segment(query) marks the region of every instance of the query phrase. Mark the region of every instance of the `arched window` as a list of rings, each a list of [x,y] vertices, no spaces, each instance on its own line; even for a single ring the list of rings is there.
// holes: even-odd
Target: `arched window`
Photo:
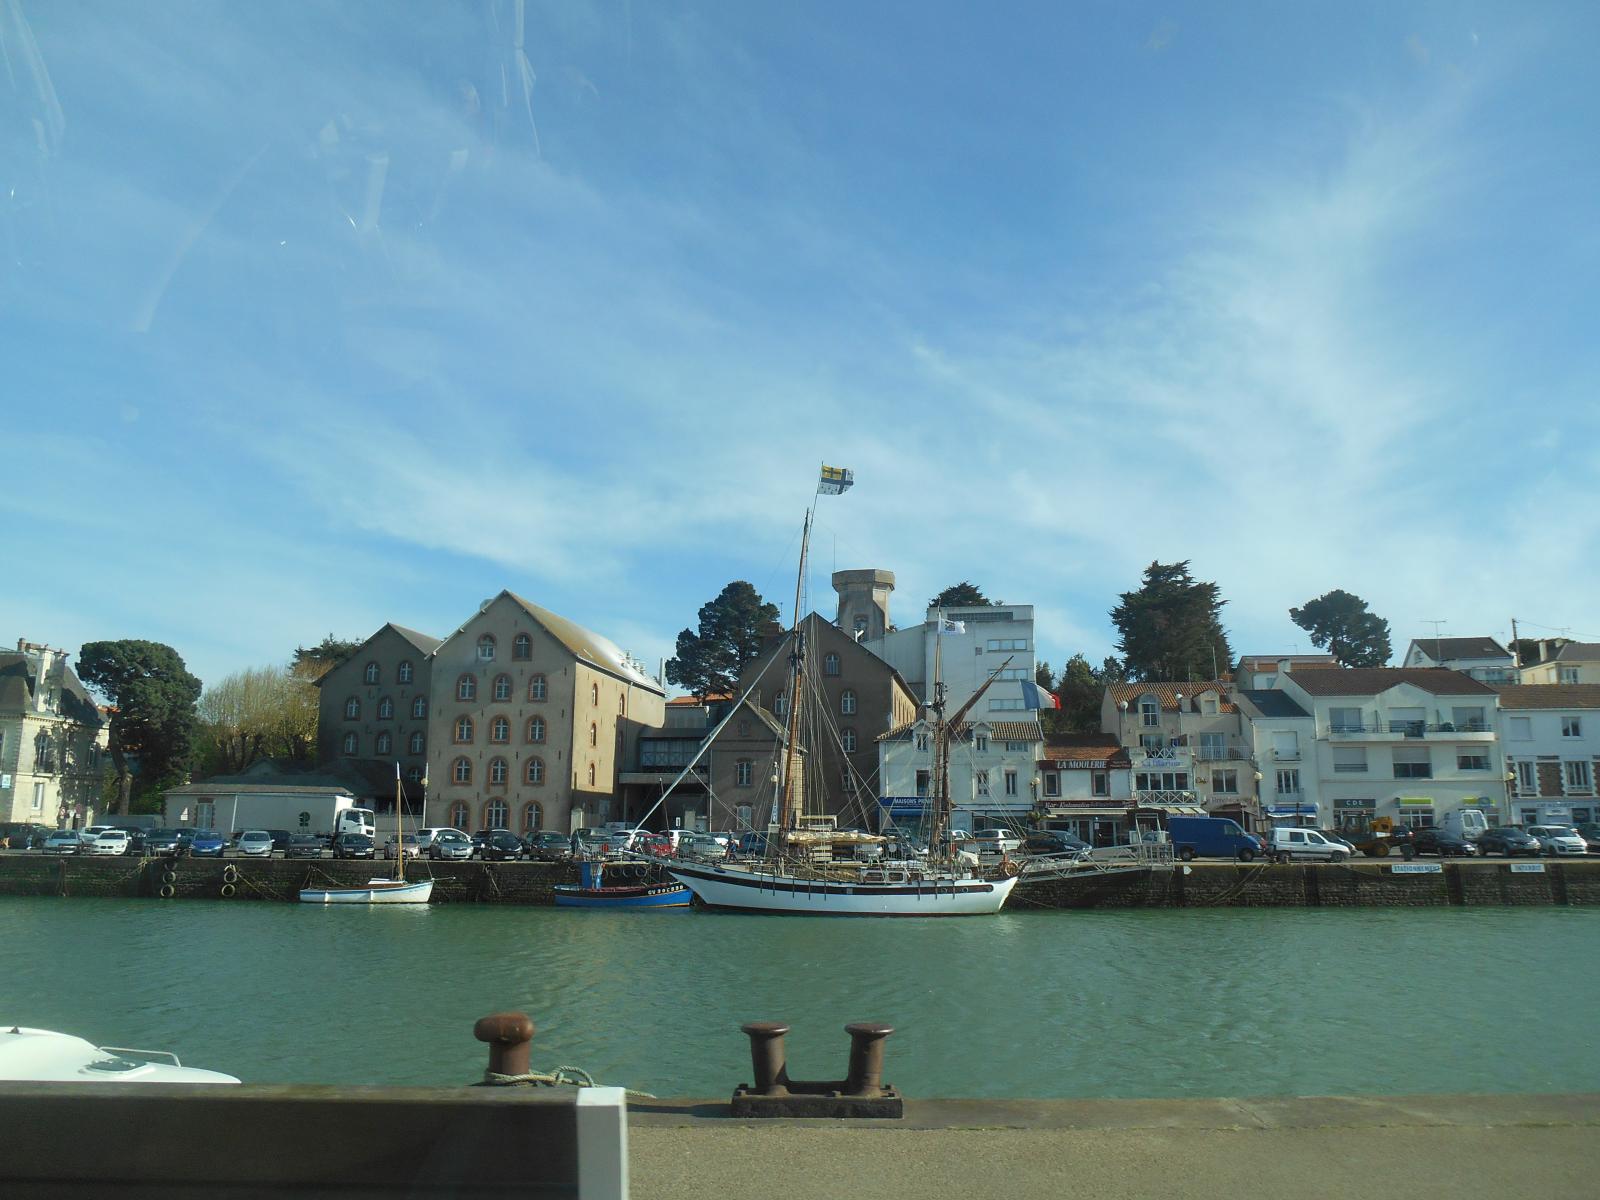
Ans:
[[[380,670],[379,665],[375,662],[370,662],[365,666],[364,679],[366,684],[377,684],[380,680]]]
[[[386,696],[380,699],[377,709],[377,718],[380,720],[389,720],[393,718],[394,714],[394,707],[393,700]]]
[[[736,762],[736,786],[747,787],[752,786],[753,776],[753,765],[751,760],[741,759]]]
[[[491,661],[495,658],[496,648],[496,641],[493,635],[485,633],[477,639],[477,656],[480,661]]]
[[[414,784],[419,784],[423,777],[423,771],[421,767],[413,765],[406,769],[405,777],[408,782]]]
[[[513,648],[513,659],[519,661],[525,661],[531,659],[531,637],[525,633],[518,633],[514,639]]]
[[[542,743],[545,739],[545,723],[542,718],[534,717],[528,723],[527,740],[531,743]]]
[[[752,805],[746,804],[740,804],[735,808],[736,826],[742,828],[748,829],[752,827],[754,810]]]
[[[510,724],[508,719],[503,716],[497,716],[491,724],[491,742],[503,744],[509,742],[509,732]]]
[[[484,807],[484,827],[491,829],[505,828],[509,818],[508,807],[504,799],[494,799],[486,803]]]
[[[529,684],[528,697],[530,701],[544,701],[547,696],[547,690],[546,677],[541,674],[531,676]]]
[[[360,701],[356,696],[352,696],[347,699],[344,709],[345,719],[350,720],[358,719],[360,715]]]
[[[427,702],[426,698],[422,696],[418,696],[414,700],[412,707],[412,717],[415,719],[424,719],[427,715]]]
[[[421,731],[415,731],[410,736],[408,744],[408,752],[414,755],[425,752],[425,734]]]
[[[491,760],[489,767],[489,784],[503,786],[507,781],[507,764],[505,759],[497,757]]]
[[[535,756],[528,759],[525,772],[526,782],[533,785],[542,785],[544,781],[544,765],[541,758]]]
[[[774,698],[773,709],[774,714],[778,716],[783,716],[787,714],[788,708],[788,699],[785,693],[780,693]]]
[[[375,753],[381,756],[390,754],[392,751],[392,735],[387,732],[382,732],[376,736]]]
[[[593,787],[596,782],[596,766],[592,763],[588,765],[587,774],[588,786]]]
[[[398,664],[397,671],[397,681],[402,684],[410,684],[413,680],[413,665],[410,660],[403,660]]]
[[[854,727],[847,727],[841,730],[841,742],[844,752],[849,753],[855,752],[857,748],[857,735]]]
[[[472,719],[466,716],[462,716],[456,721],[454,729],[454,741],[459,744],[468,744],[473,741],[474,727]]]
[[[493,686],[493,699],[498,702],[510,701],[512,693],[512,681],[509,675],[503,674],[496,677]]]
[[[855,691],[846,689],[840,696],[840,712],[845,715],[854,715],[857,710],[857,701]]]
[[[589,729],[589,743],[591,747],[597,747],[598,743],[598,728],[596,723],[591,722]]]
[[[470,822],[470,811],[468,805],[464,802],[457,802],[450,807],[449,818],[452,828],[464,830]]]
[[[453,781],[458,784],[466,784],[471,782],[472,769],[470,760],[463,756],[456,759],[453,764],[452,775]]]
[[[463,701],[471,701],[475,699],[476,693],[476,678],[469,674],[463,674],[458,680],[456,691],[458,700]]]
[[[358,736],[353,732],[349,732],[344,735],[342,746],[343,753],[348,756],[352,756],[356,754],[358,749]]]
[[[591,700],[592,706],[598,706],[599,696],[598,682],[591,685]]]
[[[542,806],[536,802],[531,802],[524,805],[522,812],[522,830],[525,834],[536,832],[542,828]]]
[[[824,674],[832,676],[837,676],[840,672],[840,660],[838,654],[830,653],[824,657]]]

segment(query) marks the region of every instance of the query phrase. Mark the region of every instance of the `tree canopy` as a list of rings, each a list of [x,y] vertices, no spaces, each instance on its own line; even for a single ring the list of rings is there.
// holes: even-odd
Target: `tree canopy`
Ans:
[[[677,637],[675,657],[666,662],[667,681],[683,687],[703,700],[707,695],[730,693],[744,668],[761,652],[765,628],[778,621],[779,608],[763,599],[749,582],[734,581],[698,610],[698,629],[683,629]]]
[[[317,692],[309,663],[290,668],[267,666],[236,672],[204,690],[199,700],[198,713],[201,722],[200,765],[206,775],[238,773],[260,758],[284,758],[302,762],[311,760],[315,748],[318,711]]]
[[[1231,664],[1232,654],[1219,616],[1223,605],[1217,584],[1193,579],[1187,561],[1170,564],[1154,562],[1145,570],[1139,590],[1121,594],[1120,602],[1109,614],[1120,635],[1117,645],[1127,677],[1133,681],[1211,679]]]
[[[1342,667],[1380,667],[1386,665],[1392,653],[1388,621],[1370,612],[1366,600],[1341,589],[1335,589],[1288,611],[1292,621],[1308,633],[1313,644],[1330,652]]]
[[[292,669],[313,680],[318,678],[351,656],[363,643],[358,640],[338,639],[330,631],[319,644],[310,647],[298,646],[292,654]]]
[[[117,791],[112,812],[119,815],[130,811],[135,773],[141,798],[157,794],[164,788],[184,780],[191,765],[197,725],[196,704],[202,689],[201,682],[187,670],[182,658],[170,645],[140,640],[90,642],[81,648],[77,669],[80,678],[113,708],[108,743],[115,769]]]
[[[995,603],[986,598],[978,586],[968,581],[963,580],[944,589],[929,601],[929,608],[967,607],[983,605],[988,606]]]

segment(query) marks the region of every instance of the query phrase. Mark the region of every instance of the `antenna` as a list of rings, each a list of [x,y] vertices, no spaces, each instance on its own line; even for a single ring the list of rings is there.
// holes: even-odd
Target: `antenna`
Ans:
[[[1442,666],[1440,628],[1449,622],[1445,619],[1421,619],[1418,623],[1434,625],[1435,638],[1435,652],[1434,657],[1437,664]]]

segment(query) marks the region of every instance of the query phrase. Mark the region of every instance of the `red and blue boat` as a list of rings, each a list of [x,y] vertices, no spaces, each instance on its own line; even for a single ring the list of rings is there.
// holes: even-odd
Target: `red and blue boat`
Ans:
[[[605,880],[606,863],[596,860],[584,860],[579,863],[580,883],[555,885],[555,905],[564,907],[624,909],[662,908],[684,908],[691,904],[694,895],[690,888],[674,880],[661,880],[647,863],[621,863],[612,865],[613,877],[623,876],[622,881],[608,884]]]

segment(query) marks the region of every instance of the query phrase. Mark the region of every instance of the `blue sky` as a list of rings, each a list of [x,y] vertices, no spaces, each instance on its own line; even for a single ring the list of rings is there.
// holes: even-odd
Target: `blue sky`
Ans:
[[[171,642],[204,679],[283,657],[328,632],[363,637],[387,619],[444,635],[504,586],[595,627],[654,665],[704,601],[737,577],[788,605],[798,530],[820,460],[854,468],[857,488],[820,508],[810,594],[827,611],[834,566],[895,570],[897,619],[915,621],[927,596],[959,578],[1038,609],[1040,657],[1111,651],[1108,610],[1150,561],[1184,558],[1221,586],[1236,651],[1307,649],[1286,610],[1335,586],[1364,595],[1404,641],[1425,633],[1506,633],[1510,616],[1596,638],[1600,566],[1599,311],[1600,88],[1592,62],[1600,9],[1544,4],[633,4],[629,0],[335,5],[0,0],[0,317],[8,485],[0,493],[11,571],[0,598],[0,632],[65,646],[129,635]]]

